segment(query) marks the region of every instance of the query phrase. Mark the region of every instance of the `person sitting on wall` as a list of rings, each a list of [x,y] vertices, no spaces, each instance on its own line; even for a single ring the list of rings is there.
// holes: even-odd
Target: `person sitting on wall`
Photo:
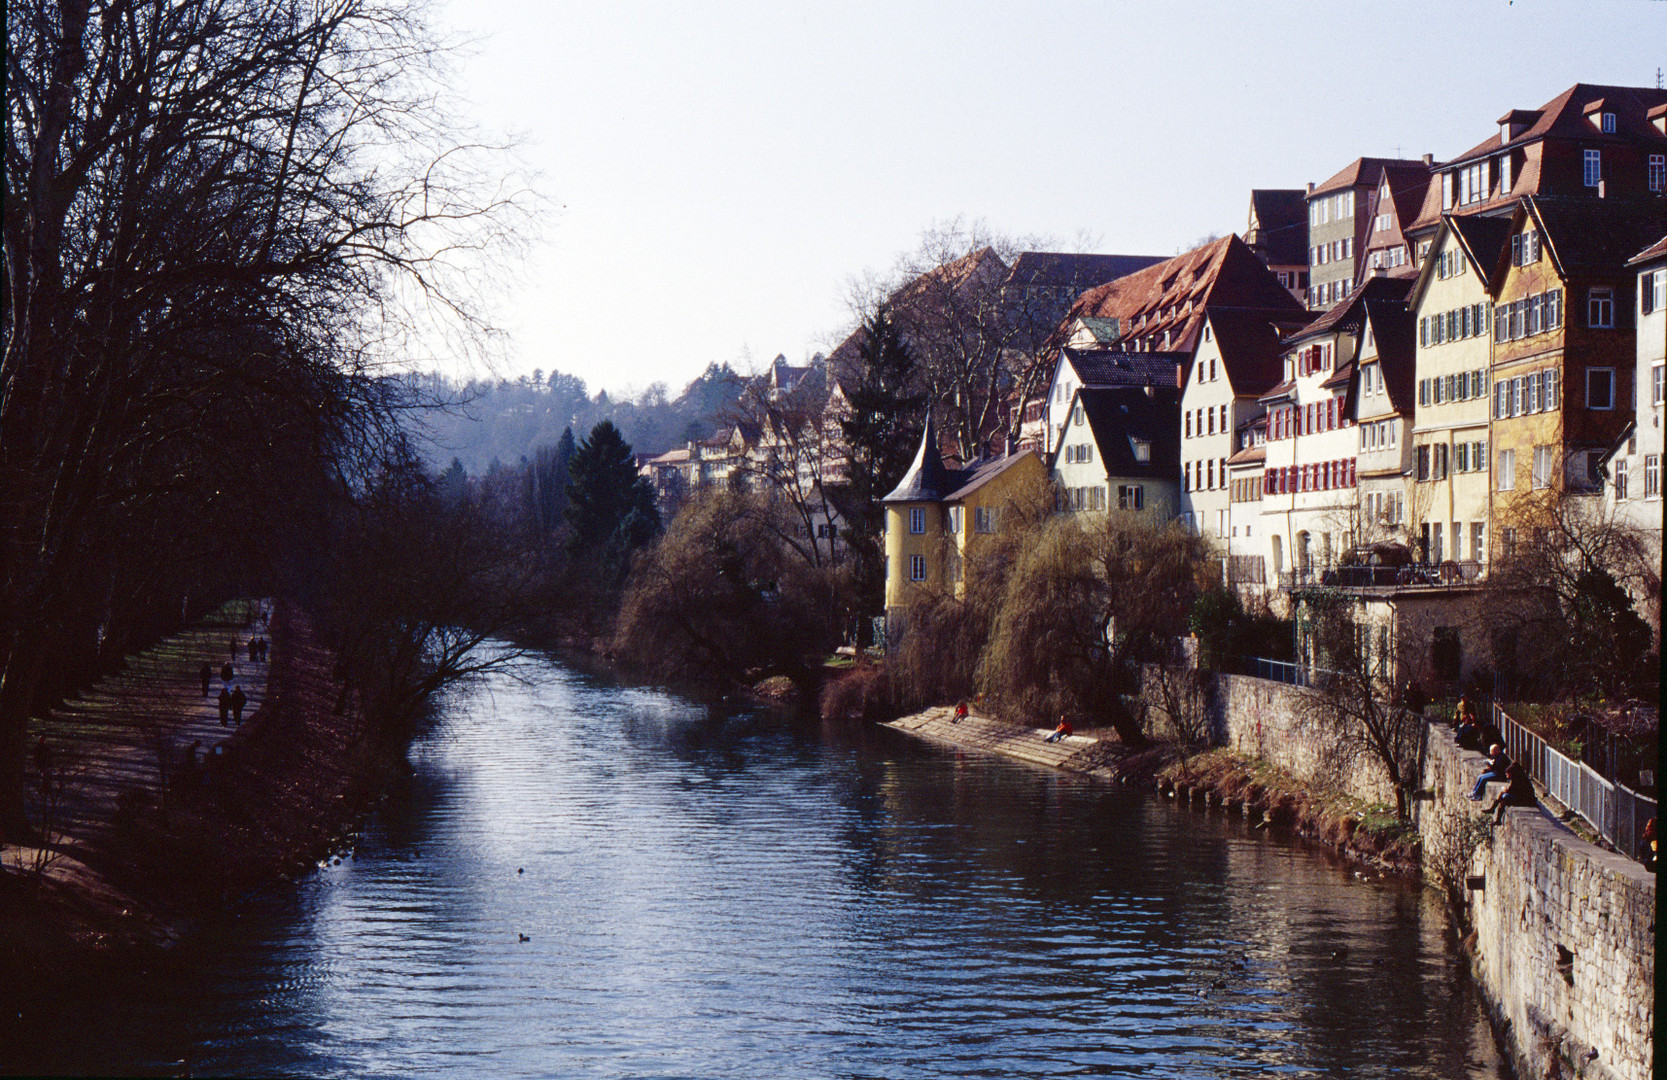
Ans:
[[[1492,812],[1496,824],[1503,820],[1505,808],[1509,806],[1538,807],[1538,802],[1531,779],[1526,768],[1521,763],[1513,762],[1506,769],[1507,786],[1487,809]]]
[[[1464,749],[1476,751],[1480,751],[1483,747],[1481,727],[1476,723],[1474,715],[1467,719],[1461,720],[1455,734],[1457,745]]]
[[[1657,855],[1658,845],[1656,833],[1656,818],[1652,817],[1645,824],[1640,845],[1640,860],[1646,870],[1652,873],[1656,872]]]
[[[1055,731],[1044,740],[1050,744],[1056,742],[1074,733],[1073,729],[1066,716],[1062,715]]]
[[[1468,695],[1462,695],[1456,705],[1454,717],[1456,726],[1462,726],[1467,720],[1474,726],[1477,722],[1476,709]]]
[[[1512,761],[1499,743],[1494,743],[1489,747],[1487,764],[1469,796],[1472,801],[1481,801],[1485,792],[1487,783],[1491,781],[1503,781],[1507,779],[1507,773]]]

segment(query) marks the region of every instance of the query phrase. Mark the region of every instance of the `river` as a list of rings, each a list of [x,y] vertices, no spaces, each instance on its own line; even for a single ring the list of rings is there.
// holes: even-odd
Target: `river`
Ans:
[[[1475,992],[1452,953],[1450,920],[1434,896],[1397,881],[1364,877],[1297,842],[1105,783],[918,744],[884,728],[833,728],[768,710],[718,714],[664,692],[624,687],[533,657],[454,693],[412,751],[413,774],[371,818],[352,852],[296,883],[271,888],[195,934],[169,969],[99,986],[28,1019],[40,1038],[10,1058],[25,1071],[208,1075],[664,1077],[1211,1076],[1494,1077],[1505,1076]]]

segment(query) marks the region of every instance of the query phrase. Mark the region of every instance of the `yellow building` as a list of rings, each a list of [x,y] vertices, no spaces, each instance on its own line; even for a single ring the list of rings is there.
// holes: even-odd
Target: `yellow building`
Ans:
[[[1489,432],[1491,392],[1489,378],[1493,344],[1490,278],[1510,231],[1509,219],[1443,216],[1409,299],[1417,324],[1416,387],[1412,495],[1406,525],[1424,558],[1433,563],[1456,562],[1474,579],[1488,560],[1487,525],[1490,505]]]
[[[1045,485],[1047,470],[1040,456],[1028,450],[950,470],[942,462],[935,423],[928,417],[920,448],[908,472],[896,488],[881,501],[885,507],[885,569],[887,617],[894,633],[903,626],[903,612],[924,592],[961,594],[964,590],[962,566],[984,541],[1003,530],[1015,515],[1021,499]]]

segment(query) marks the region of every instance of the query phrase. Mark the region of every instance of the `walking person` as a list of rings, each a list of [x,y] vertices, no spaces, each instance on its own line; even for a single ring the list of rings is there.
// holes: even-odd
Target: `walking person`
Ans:
[[[242,711],[247,701],[247,697],[239,686],[233,686],[229,699],[232,710],[234,723],[240,725]]]
[[[209,695],[210,684],[213,677],[213,672],[212,668],[208,662],[204,661],[199,670],[199,677],[201,685],[202,697],[206,699]]]
[[[221,726],[228,726],[228,719],[231,702],[231,695],[223,685],[218,696],[219,721]]]

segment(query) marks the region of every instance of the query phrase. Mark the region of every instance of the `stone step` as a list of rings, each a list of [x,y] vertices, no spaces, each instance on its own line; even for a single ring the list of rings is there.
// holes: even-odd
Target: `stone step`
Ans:
[[[1072,734],[1052,744],[1046,741],[1052,730],[1023,727],[984,717],[970,716],[957,723],[953,718],[953,710],[947,707],[936,707],[890,722],[887,726],[939,744],[997,754],[1045,767],[1082,772],[1097,771],[1099,767],[1092,750],[1098,746],[1098,740]]]

